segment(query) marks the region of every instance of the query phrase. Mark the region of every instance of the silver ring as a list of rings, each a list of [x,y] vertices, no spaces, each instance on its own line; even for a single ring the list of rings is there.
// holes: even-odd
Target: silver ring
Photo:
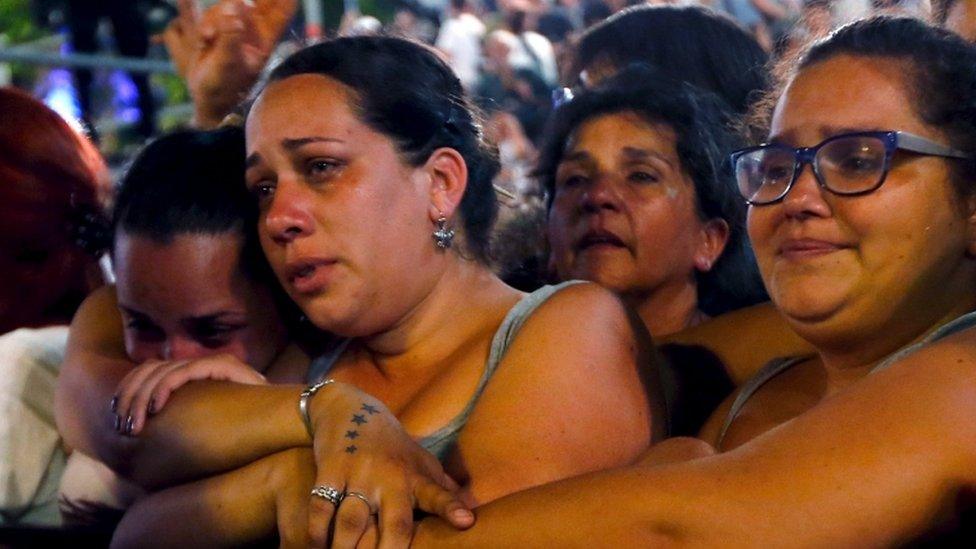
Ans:
[[[340,491],[333,487],[324,485],[320,485],[313,488],[310,495],[322,498],[329,502],[334,506],[338,507],[344,495]]]
[[[359,492],[349,491],[343,497],[354,497],[359,499],[364,502],[367,506],[369,510],[371,515],[377,514],[377,510],[365,495]]]

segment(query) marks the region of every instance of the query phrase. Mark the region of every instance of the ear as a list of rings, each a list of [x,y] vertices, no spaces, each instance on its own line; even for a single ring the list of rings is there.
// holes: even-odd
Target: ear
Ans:
[[[715,263],[721,255],[729,239],[730,230],[726,221],[720,218],[714,218],[704,223],[701,229],[701,233],[699,242],[694,259],[694,265],[696,269],[701,272],[706,272],[710,271]]]
[[[430,204],[429,213],[432,223],[442,216],[451,219],[459,206],[467,185],[468,172],[465,160],[458,151],[452,148],[442,147],[432,153],[422,168],[430,178]]]

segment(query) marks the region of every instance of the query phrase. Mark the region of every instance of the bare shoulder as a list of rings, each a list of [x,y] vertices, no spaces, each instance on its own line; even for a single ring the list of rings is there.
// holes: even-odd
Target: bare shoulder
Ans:
[[[699,325],[662,338],[662,343],[673,343],[705,347],[720,358],[733,381],[739,385],[751,377],[768,361],[779,357],[804,355],[813,352],[812,346],[793,331],[785,318],[768,302],[719,315]]]
[[[92,292],[83,302],[76,313],[71,325],[68,347],[69,354],[80,350],[91,351],[101,351],[111,355],[117,356],[121,354],[122,334],[122,322],[117,306],[117,299],[114,285],[106,285]]]
[[[893,405],[899,400],[912,407],[919,419],[915,425],[898,426],[904,436],[917,435],[923,437],[927,434],[915,432],[924,428],[929,436],[942,438],[934,443],[960,450],[970,466],[976,463],[976,414],[971,410],[976,399],[976,328],[969,328],[928,345],[864,380],[865,390]],[[970,470],[967,475],[976,481],[976,471]]]
[[[615,296],[594,284],[580,284],[561,289],[540,306],[522,326],[484,391],[457,443],[469,479],[468,488],[478,501],[483,502],[531,486],[587,472],[630,463],[648,446],[654,429],[663,426],[657,400],[647,394],[657,386],[645,384],[641,376],[648,368],[626,310]]]
[[[548,298],[529,318],[523,327],[523,331],[533,331],[542,330],[550,332],[561,339],[567,339],[595,331],[599,336],[614,335],[626,337],[634,330],[630,325],[630,315],[620,299],[613,293],[594,283],[583,283],[568,286],[561,289]],[[534,338],[518,338],[518,339],[530,340]]]

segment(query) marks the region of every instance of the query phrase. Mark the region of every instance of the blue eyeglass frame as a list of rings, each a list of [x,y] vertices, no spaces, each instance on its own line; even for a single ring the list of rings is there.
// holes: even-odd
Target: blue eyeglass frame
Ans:
[[[878,189],[885,181],[890,169],[891,160],[896,150],[903,150],[923,155],[968,160],[972,160],[972,156],[964,152],[908,132],[898,131],[866,131],[840,134],[832,136],[813,146],[796,148],[774,143],[767,143],[734,151],[729,157],[734,175],[738,159],[747,154],[763,149],[776,149],[793,152],[794,158],[794,167],[791,179],[779,196],[767,201],[757,202],[745,197],[746,203],[752,206],[761,206],[774,204],[784,199],[794,185],[806,164],[810,165],[818,185],[827,191],[840,196],[856,196],[870,193]],[[881,176],[876,184],[868,189],[852,192],[837,191],[827,185],[818,170],[814,159],[821,148],[837,140],[854,137],[871,137],[880,139],[885,147],[885,154]]]

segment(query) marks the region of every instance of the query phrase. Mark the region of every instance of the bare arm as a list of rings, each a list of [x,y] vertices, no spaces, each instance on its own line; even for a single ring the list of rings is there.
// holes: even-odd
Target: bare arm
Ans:
[[[723,363],[727,371],[737,386],[749,378],[768,361],[779,357],[809,354],[813,352],[813,347],[794,332],[772,304],[768,302],[721,315],[692,328],[661,338],[659,344],[671,343],[704,347],[716,355]]]
[[[632,467],[575,478],[509,496],[479,509],[476,526],[461,533],[431,520],[425,521],[414,540],[417,546],[580,546],[598,540],[604,545],[632,543],[636,539],[664,545],[720,546],[733,540],[744,545],[799,546],[890,546],[905,542],[924,532],[961,490],[973,486],[976,455],[976,422],[970,408],[976,393],[976,336],[963,333],[907,358],[889,370],[875,374],[797,418],[728,453],[661,467]]]
[[[290,523],[304,524],[305,516],[289,518],[289,514],[302,514],[306,511],[301,505],[279,506],[278,501],[299,503],[305,500],[314,475],[314,463],[309,449],[291,449],[261,459],[242,468],[187,484],[166,489],[144,498],[131,507],[115,531],[111,547],[236,547],[260,540],[268,540],[275,535],[278,512]],[[302,531],[283,532],[282,545],[291,547],[305,544]]]
[[[301,386],[254,386],[217,382],[195,382],[181,388],[161,413],[153,417],[139,437],[127,437],[115,432],[110,404],[119,382],[136,366],[125,357],[121,321],[116,307],[114,288],[103,288],[88,298],[79,310],[72,324],[65,361],[59,379],[55,402],[55,412],[59,430],[69,445],[97,458],[144,487],[156,487],[242,466],[264,456],[295,446],[311,446],[311,441],[300,420],[296,406]]]
[[[463,464],[468,489],[475,500],[482,503],[525,488],[588,472],[631,463],[650,443],[653,431],[663,432],[663,413],[658,407],[656,380],[641,379],[656,372],[651,363],[651,346],[641,323],[633,319],[615,296],[593,284],[569,287],[554,295],[527,320],[490,381],[459,438],[455,460],[447,462],[448,472],[453,464]]]

